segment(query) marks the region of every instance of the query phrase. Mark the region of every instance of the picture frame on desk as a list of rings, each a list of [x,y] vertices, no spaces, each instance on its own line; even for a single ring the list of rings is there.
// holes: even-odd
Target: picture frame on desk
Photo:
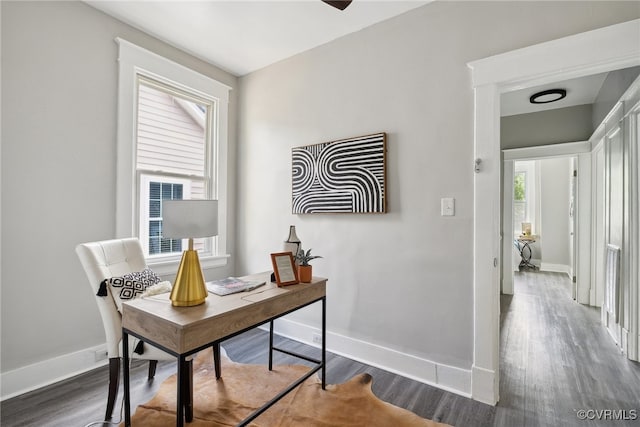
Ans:
[[[299,283],[297,272],[292,252],[271,253],[271,259],[277,286],[281,287],[283,286],[294,285]]]

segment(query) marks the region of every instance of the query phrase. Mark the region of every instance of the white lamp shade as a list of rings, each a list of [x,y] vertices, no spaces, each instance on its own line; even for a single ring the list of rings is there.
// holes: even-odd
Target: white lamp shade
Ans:
[[[166,238],[194,238],[214,236],[218,234],[218,200],[163,200],[162,205],[162,235]]]

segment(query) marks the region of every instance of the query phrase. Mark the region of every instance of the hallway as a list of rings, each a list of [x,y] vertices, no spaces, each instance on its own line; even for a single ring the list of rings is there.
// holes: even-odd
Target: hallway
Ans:
[[[543,272],[515,272],[514,277],[514,295],[501,295],[500,376],[500,397],[495,416],[495,425],[521,426],[582,426],[595,425],[640,426],[640,364],[629,360],[622,355],[600,322],[600,309],[581,305],[571,299],[570,282],[566,274]],[[580,419],[581,410],[610,410],[614,412],[591,421],[597,415],[592,411],[587,412],[588,420]]]

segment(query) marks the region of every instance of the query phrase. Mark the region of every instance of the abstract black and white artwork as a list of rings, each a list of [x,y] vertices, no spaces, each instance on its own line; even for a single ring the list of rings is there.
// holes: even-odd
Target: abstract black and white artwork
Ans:
[[[386,133],[370,135],[336,141],[298,147],[292,149],[292,176],[293,214],[324,213],[386,213]]]

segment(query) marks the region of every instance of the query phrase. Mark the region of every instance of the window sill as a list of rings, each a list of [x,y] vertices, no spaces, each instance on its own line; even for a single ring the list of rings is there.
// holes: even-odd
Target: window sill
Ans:
[[[160,276],[176,274],[180,261],[181,257],[177,257],[172,259],[154,260],[147,259],[147,264],[154,272]],[[203,270],[211,269],[226,266],[229,257],[230,257],[229,253],[224,255],[210,256],[206,256],[198,257]]]

